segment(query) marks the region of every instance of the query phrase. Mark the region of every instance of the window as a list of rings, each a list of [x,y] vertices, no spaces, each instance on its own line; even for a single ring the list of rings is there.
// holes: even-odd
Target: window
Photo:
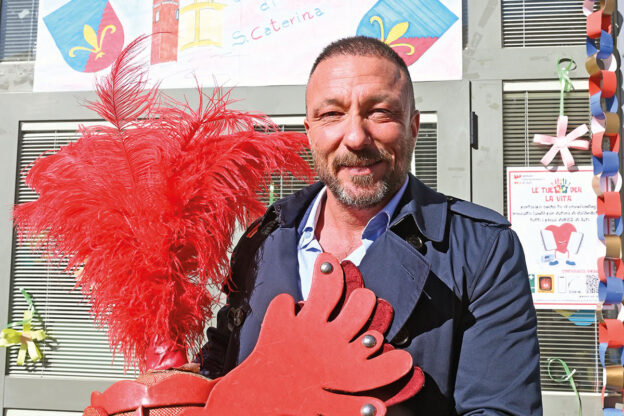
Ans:
[[[434,189],[437,189],[437,118],[435,114],[428,113],[424,114],[421,113],[421,123],[412,162],[412,173],[427,185]],[[268,194],[262,194],[261,199],[267,206],[272,201],[285,197],[307,186],[307,182],[288,176],[283,178],[276,175],[272,177],[272,184]],[[286,131],[292,131],[305,133],[305,129],[303,125],[303,117],[276,117],[272,120]],[[302,156],[309,164],[313,166],[312,156],[310,151],[306,151]],[[314,180],[319,180],[316,176]]]
[[[0,61],[32,61],[35,57],[35,49],[37,34],[37,30],[38,12],[39,4],[38,0],[4,0],[0,2]]]
[[[504,192],[504,208],[507,215],[507,197],[506,168],[512,166],[541,166],[540,160],[549,148],[533,144],[533,135],[538,134],[554,135],[556,131],[557,120],[559,113],[559,82],[534,82],[532,83],[506,83],[504,88],[503,103],[503,175],[505,179]],[[591,117],[589,106],[589,96],[586,88],[586,82],[575,82],[575,90],[567,93],[565,97],[564,110],[568,118],[568,131],[584,123],[589,125]],[[571,149],[576,166],[591,165],[591,152]],[[556,164],[562,163],[558,154],[552,162]]]
[[[561,391],[570,392],[569,382],[561,383],[554,382],[548,375],[547,364],[549,358],[559,358],[565,361],[571,370],[576,370],[574,380],[580,392],[590,392],[597,393],[602,383],[602,370],[598,362],[597,341],[597,326],[595,322],[595,311],[577,311],[574,316],[581,317],[581,323],[593,322],[588,325],[577,325],[565,315],[571,315],[572,311],[537,310],[538,322],[538,334],[540,350],[540,364],[541,386],[543,391]],[[551,366],[551,374],[553,378],[558,379],[566,376],[561,365],[554,362]]]
[[[533,144],[533,136],[537,133],[554,135],[559,111],[559,82],[505,83],[503,95],[503,157],[505,185],[504,194],[505,201],[504,206],[507,214],[507,187],[505,171],[508,166],[541,166],[540,160],[548,148]],[[542,391],[570,391],[569,384],[556,382],[550,379],[547,372],[547,363],[549,358],[559,358],[564,360],[570,369],[577,369],[574,379],[580,392],[597,392],[597,386],[601,385],[597,349],[597,328],[594,311],[578,311],[585,315],[585,325],[579,326],[569,319],[564,312],[547,309],[537,310],[538,320],[538,333],[540,349],[540,364]],[[590,120],[589,97],[585,82],[574,82],[576,90],[566,93],[564,112],[569,118],[568,131]],[[591,164],[591,152],[571,149],[575,162],[578,166]],[[555,379],[563,376],[563,369],[556,363],[551,366],[551,373]],[[561,164],[559,155],[552,163]]]
[[[414,151],[412,173],[425,184],[435,190],[437,190],[437,118],[436,114],[428,113],[421,113],[421,121],[416,144]]]
[[[17,348],[10,348],[7,363],[7,375],[31,376],[36,378],[59,377],[129,378],[135,376],[131,370],[125,377],[123,370],[123,357],[119,356],[113,361],[106,332],[95,327],[89,313],[89,307],[78,289],[74,289],[74,277],[63,273],[63,266],[49,262],[30,251],[29,242],[18,245],[14,239],[9,322],[21,321],[27,305],[20,291],[22,287],[31,295],[42,320],[49,338],[39,343],[44,359],[40,362],[34,364],[28,360],[25,366],[16,366]],[[21,127],[18,155],[18,170],[23,171],[44,151],[59,148],[80,136],[76,132],[78,123],[23,123]],[[20,203],[36,199],[36,194],[25,185],[22,176],[17,184],[15,202]]]
[[[502,0],[502,25],[503,47],[528,47],[566,45],[584,45],[586,38],[586,18],[583,12],[583,0]]]

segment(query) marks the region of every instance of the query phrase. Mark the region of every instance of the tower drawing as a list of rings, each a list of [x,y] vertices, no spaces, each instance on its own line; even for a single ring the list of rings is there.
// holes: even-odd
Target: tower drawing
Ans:
[[[179,12],[179,0],[153,0],[152,31],[151,56],[151,65],[177,60],[178,40]]]

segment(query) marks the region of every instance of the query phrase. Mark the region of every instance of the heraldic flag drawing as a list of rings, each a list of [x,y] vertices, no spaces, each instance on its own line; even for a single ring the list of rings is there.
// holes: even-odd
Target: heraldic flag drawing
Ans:
[[[438,0],[412,0],[408,2],[401,0],[379,0],[363,17],[357,29],[357,35],[361,35],[378,38],[392,47],[404,60],[408,66],[415,62],[458,20],[457,16]]]
[[[124,30],[119,19],[108,0],[72,0],[62,6],[43,18],[44,22],[55,42],[66,63],[73,69],[80,72],[97,72],[110,66],[123,48],[124,40]]]

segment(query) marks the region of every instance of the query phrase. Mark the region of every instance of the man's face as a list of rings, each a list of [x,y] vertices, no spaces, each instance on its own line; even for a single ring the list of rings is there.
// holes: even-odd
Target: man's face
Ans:
[[[319,64],[309,80],[306,93],[307,116],[304,123],[319,176],[336,198],[345,205],[357,208],[369,208],[387,201],[400,187],[410,167],[410,162],[418,130],[419,117],[417,112],[411,112],[411,97],[408,90],[411,86],[399,68],[388,59],[370,56],[339,55],[324,60]]]

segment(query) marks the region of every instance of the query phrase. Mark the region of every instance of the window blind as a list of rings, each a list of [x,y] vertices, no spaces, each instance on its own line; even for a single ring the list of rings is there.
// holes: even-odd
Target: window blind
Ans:
[[[11,291],[9,313],[10,322],[21,321],[27,305],[19,289],[24,289],[31,295],[44,326],[37,319],[33,321],[33,329],[44,329],[50,338],[38,343],[44,356],[43,360],[33,364],[29,359],[24,367],[16,364],[17,348],[10,348],[6,374],[40,377],[66,377],[129,378],[135,376],[131,370],[124,376],[123,357],[119,356],[113,361],[106,332],[95,327],[89,313],[89,305],[84,301],[79,289],[74,289],[74,277],[63,272],[64,265],[52,262],[31,251],[33,241],[25,241],[19,245],[14,237],[13,250]],[[28,167],[42,152],[52,149],[56,149],[78,138],[76,131],[77,123],[56,123],[55,130],[21,130],[18,154],[18,167],[22,174],[18,175],[15,202],[20,203],[35,200],[37,195],[26,186],[23,179]]]
[[[505,172],[507,167],[515,167],[542,166],[540,160],[549,148],[533,144],[533,135],[540,134],[554,135],[556,131],[557,120],[559,113],[559,91],[544,91],[526,90],[524,91],[505,91],[503,98],[503,161],[504,193],[504,204],[505,216],[507,212],[507,181]],[[564,111],[568,118],[568,127],[569,131],[584,123],[588,124],[591,117],[589,107],[589,97],[587,91],[576,90],[566,94]],[[587,151],[571,149],[576,166],[591,165],[591,152]],[[561,164],[560,154],[553,159],[553,164]]]
[[[574,379],[579,392],[598,392],[602,383],[602,369],[597,360],[598,354],[597,345],[597,326],[595,322],[585,326],[578,326],[568,319],[563,313],[552,310],[538,310],[538,334],[540,350],[540,363],[541,385],[543,391],[561,391],[570,392],[570,382],[561,383],[555,382],[548,376],[547,365],[549,358],[559,358],[565,361],[571,370],[575,370]],[[551,375],[556,379],[560,379],[565,376],[563,368],[554,362],[551,366]],[[595,319],[595,311],[583,311],[584,318],[589,322]]]
[[[2,0],[0,3],[0,61],[32,61],[35,57],[35,46],[36,44],[39,0]]]
[[[502,16],[502,27],[503,47],[527,47],[573,45],[584,45],[586,37],[586,18],[583,12],[583,0],[502,0],[501,8]]]
[[[555,135],[559,109],[559,91],[555,90],[557,83],[553,83],[546,90],[531,89],[529,84],[526,89],[518,88],[504,91],[503,98],[503,166],[505,211],[507,215],[507,181],[506,168],[513,166],[542,166],[539,161],[549,148],[533,144],[533,136],[537,133]],[[547,375],[547,362],[549,358],[562,358],[573,369],[578,370],[574,377],[580,392],[597,392],[602,374],[598,374],[597,347],[597,328],[595,322],[587,326],[577,326],[561,313],[553,310],[538,310],[538,334],[540,349],[540,364],[542,391],[569,391],[569,384],[555,382]],[[590,120],[589,100],[587,91],[576,90],[565,94],[565,113],[569,118],[568,126],[569,130]],[[571,149],[576,165],[591,165],[591,152]],[[553,364],[550,369],[554,378],[559,378],[563,370],[559,364]],[[559,154],[554,160],[553,164],[562,164]],[[593,311],[587,313],[593,316]]]
[[[413,159],[412,173],[427,185],[434,189],[437,189],[437,123],[428,121],[421,123],[414,152]],[[272,192],[274,201],[287,196],[307,186],[307,182],[296,179],[291,176],[281,177],[274,175],[272,178]],[[302,123],[297,124],[280,124],[284,131],[293,131],[305,133],[305,129]],[[301,156],[313,167],[312,153],[307,151]],[[270,197],[269,192],[263,192],[260,199],[267,205],[269,205]],[[423,118],[428,118],[435,119],[435,116],[429,117],[426,114]],[[316,176],[314,180],[319,180]]]
[[[63,272],[64,265],[52,262],[31,251],[34,241],[25,241],[19,245],[14,237],[11,290],[9,313],[10,322],[20,321],[27,305],[19,289],[23,288],[32,296],[45,328],[35,319],[33,329],[44,329],[50,338],[40,343],[44,358],[41,362],[24,366],[16,366],[17,349],[10,348],[6,374],[42,377],[83,377],[116,378],[133,377],[134,373],[130,371],[124,376],[123,357],[119,356],[114,360],[110,351],[106,332],[95,327],[89,313],[89,305],[84,301],[79,289],[74,289],[74,277]],[[16,189],[15,202],[20,203],[35,200],[38,195],[23,183],[28,168],[44,151],[55,150],[79,137],[76,122],[41,122],[37,123],[24,123],[21,128],[18,152],[18,168],[20,172]],[[433,122],[421,124],[414,160],[414,171],[421,180],[435,188],[437,184],[437,125]],[[283,197],[305,186],[305,182],[292,178],[274,178],[274,199]],[[282,124],[283,130],[304,132],[301,122],[297,124]],[[302,155],[312,164],[310,151]],[[264,202],[268,204],[268,194],[262,196]]]

